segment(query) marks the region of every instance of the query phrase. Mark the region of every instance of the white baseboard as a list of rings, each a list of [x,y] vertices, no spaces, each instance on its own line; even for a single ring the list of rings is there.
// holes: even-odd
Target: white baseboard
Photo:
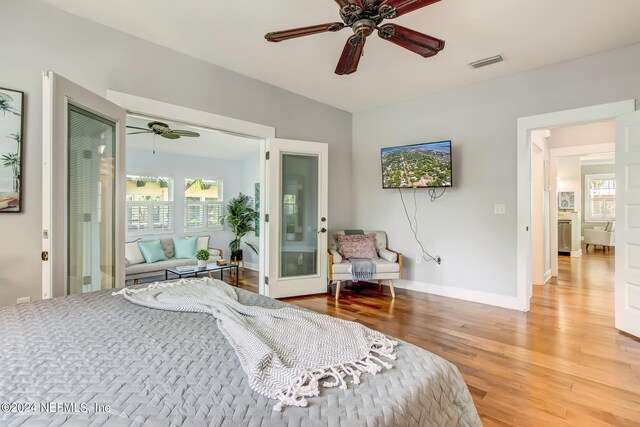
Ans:
[[[255,271],[259,271],[259,265],[254,263],[245,262],[244,264],[244,268]]]
[[[401,279],[394,281],[394,287],[415,291],[437,295],[457,299],[491,305],[515,310],[524,311],[519,302],[517,297],[513,296],[508,296],[478,291],[455,287],[445,286],[410,280]]]
[[[551,270],[550,269],[544,273],[544,278],[543,276],[544,282],[542,283],[546,284],[549,281],[552,276]]]
[[[570,256],[573,257],[581,257],[582,255],[582,249],[580,249],[576,251],[571,251]]]

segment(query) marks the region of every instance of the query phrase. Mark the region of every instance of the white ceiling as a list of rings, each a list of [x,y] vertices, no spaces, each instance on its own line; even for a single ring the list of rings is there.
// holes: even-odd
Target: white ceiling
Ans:
[[[267,43],[263,37],[266,32],[329,22],[339,21],[337,4],[331,0],[135,0],[40,0],[58,8],[286,89],[348,111],[359,111],[551,64],[634,43],[640,42],[640,0],[445,0],[396,19],[396,23],[445,40],[447,46],[437,57],[426,59],[374,36],[370,37],[358,71],[350,76],[336,76],[334,70],[350,29],[276,43]],[[504,54],[506,62],[473,71],[467,63],[496,54]]]
[[[151,134],[127,135],[127,149],[148,150],[152,154],[154,149],[159,153],[163,153],[187,156],[202,157],[225,160],[245,160],[254,155],[258,155],[260,148],[259,142],[253,139],[224,133],[164,120],[160,120],[173,129],[188,130],[198,132],[201,137],[183,137],[179,139],[172,140]],[[147,128],[147,123],[158,119],[153,119],[136,116],[127,116],[127,125],[136,127]],[[137,131],[132,129],[127,129],[127,133]]]

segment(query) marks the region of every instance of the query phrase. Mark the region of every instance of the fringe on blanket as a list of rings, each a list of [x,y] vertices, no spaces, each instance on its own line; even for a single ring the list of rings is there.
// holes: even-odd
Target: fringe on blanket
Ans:
[[[333,379],[322,383],[323,387],[329,388],[339,386],[340,389],[347,390],[347,385],[344,377],[352,376],[351,382],[356,385],[360,383],[360,376],[363,372],[375,375],[384,368],[391,369],[393,365],[382,360],[376,356],[382,356],[392,360],[396,360],[395,349],[398,343],[387,338],[376,339],[372,344],[368,355],[357,361],[352,361],[322,369],[311,370],[301,375],[295,383],[287,389],[278,393],[275,398],[279,401],[272,409],[279,412],[286,406],[306,407],[308,403],[305,397],[313,397],[319,395],[320,380],[328,378]]]

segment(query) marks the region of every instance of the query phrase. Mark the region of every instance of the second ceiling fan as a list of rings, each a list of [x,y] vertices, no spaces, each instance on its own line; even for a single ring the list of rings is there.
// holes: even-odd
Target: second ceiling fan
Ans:
[[[384,19],[392,19],[405,14],[440,1],[441,0],[335,0],[340,7],[340,15],[343,22],[336,22],[294,29],[267,33],[264,38],[271,42],[278,42],[299,37],[327,32],[336,32],[349,26],[354,33],[347,41],[334,73],[341,75],[354,73],[357,69],[367,37],[377,30],[379,37],[425,57],[434,56],[444,48],[444,41],[398,25],[389,23],[380,25]]]

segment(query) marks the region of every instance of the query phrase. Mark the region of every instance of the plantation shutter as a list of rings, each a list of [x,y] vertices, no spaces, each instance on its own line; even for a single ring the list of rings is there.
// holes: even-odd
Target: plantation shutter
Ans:
[[[186,204],[185,221],[185,226],[186,230],[201,230],[205,228],[205,204],[201,202],[191,202]]]
[[[223,208],[223,204],[220,202],[207,203],[207,228],[212,229],[218,229],[222,228]]]

